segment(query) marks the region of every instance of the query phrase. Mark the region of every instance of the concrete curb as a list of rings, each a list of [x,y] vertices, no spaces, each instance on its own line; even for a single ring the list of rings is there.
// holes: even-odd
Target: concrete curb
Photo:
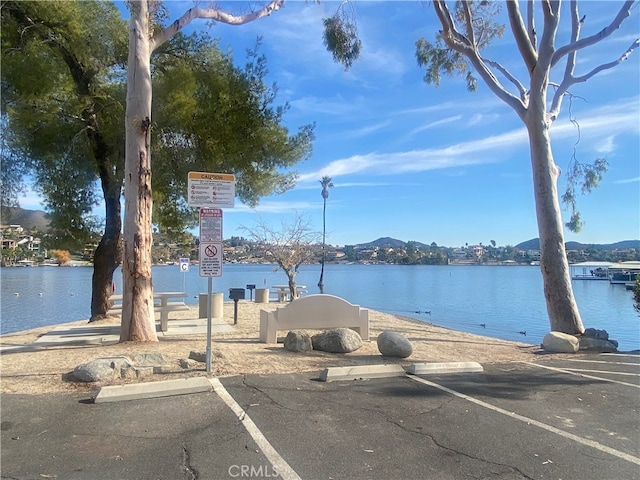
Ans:
[[[319,380],[325,382],[351,380],[374,378],[382,378],[402,376],[406,374],[405,370],[401,365],[395,364],[387,365],[367,365],[343,367],[333,367],[325,368],[320,375]]]
[[[478,362],[444,362],[442,363],[422,363],[412,364],[405,368],[398,364],[376,365],[367,365],[343,367],[331,367],[324,369],[320,375],[319,380],[325,382],[378,378],[385,378],[403,376],[407,374],[421,375],[426,374],[471,373],[484,372],[483,368]]]
[[[418,363],[409,365],[406,372],[415,375],[432,374],[461,373],[478,373],[484,371],[482,366],[476,362],[446,362],[442,363]]]
[[[212,391],[212,385],[207,377],[196,377],[181,379],[164,381],[101,387],[93,403],[104,403],[140,399],[154,398]]]

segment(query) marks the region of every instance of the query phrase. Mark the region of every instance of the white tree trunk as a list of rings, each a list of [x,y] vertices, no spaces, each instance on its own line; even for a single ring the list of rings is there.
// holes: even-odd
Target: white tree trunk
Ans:
[[[562,219],[557,189],[559,170],[554,162],[547,123],[544,120],[544,112],[536,114],[530,110],[536,106],[531,106],[525,121],[529,136],[531,160],[533,175],[535,203],[540,242],[541,264],[544,292],[551,330],[572,334],[582,334],[584,329],[578,308],[572,290],[569,267],[565,249]]]
[[[158,341],[155,329],[151,267],[151,252],[152,240],[151,233],[152,203],[150,149],[151,100],[152,96],[150,65],[150,46],[148,5],[146,1],[131,3],[131,17],[129,29],[129,46],[127,92],[125,127],[126,131],[125,178],[124,186],[125,206],[123,269],[123,305],[120,341]]]

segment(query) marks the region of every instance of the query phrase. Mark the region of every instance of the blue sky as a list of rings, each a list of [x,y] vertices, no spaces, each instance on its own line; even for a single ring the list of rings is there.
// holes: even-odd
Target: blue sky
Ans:
[[[415,41],[422,36],[432,41],[438,26],[431,2],[351,2],[363,45],[361,57],[348,72],[334,62],[322,43],[322,18],[333,14],[339,3],[288,1],[283,9],[268,18],[237,27],[196,20],[186,30],[201,29],[220,39],[220,47],[232,49],[239,64],[244,62],[245,49],[254,45],[257,36],[262,36],[262,52],[268,57],[269,82],[276,81],[279,89],[277,102],[291,104],[284,123],[294,132],[299,125],[316,122],[312,158],[296,166],[300,176],[297,186],[285,194],[263,198],[256,211],[236,202],[236,207],[224,211],[224,238],[242,234],[237,227],[254,225],[258,211],[269,223],[292,217],[296,212],[307,216],[318,231],[322,226],[321,176],[331,176],[334,184],[327,203],[327,242],[336,245],[363,243],[384,236],[449,246],[495,242],[499,245],[513,245],[538,236],[527,137],[519,117],[480,82],[478,92],[468,93],[463,78],[443,78],[440,88],[425,83],[415,59]],[[579,197],[579,207],[586,223],[580,235],[566,231],[566,239],[587,243],[607,243],[640,237],[640,48],[624,63],[572,88],[573,101],[564,100],[562,114],[551,129],[555,162],[565,171],[574,149],[579,160],[586,164],[600,157],[608,158],[610,167],[599,188],[589,195]],[[640,8],[636,5],[629,20],[607,41],[579,53],[576,74],[584,74],[596,65],[617,59],[640,35]],[[581,37],[592,35],[609,23],[621,2],[588,2],[580,3],[581,14],[587,14]],[[521,62],[508,28],[503,38],[495,42],[485,55],[502,63],[524,81]],[[244,13],[262,2],[223,2],[218,5],[234,13]],[[167,1],[173,21],[194,2]],[[568,33],[565,28],[558,34],[560,45]],[[558,190],[563,193],[565,182],[562,176]],[[579,132],[569,118],[578,121]],[[31,208],[23,198],[22,207]]]

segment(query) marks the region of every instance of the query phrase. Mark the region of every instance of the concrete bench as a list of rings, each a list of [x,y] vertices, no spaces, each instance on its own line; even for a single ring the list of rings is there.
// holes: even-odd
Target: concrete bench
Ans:
[[[326,294],[315,294],[296,299],[284,307],[280,307],[273,311],[260,310],[260,341],[264,343],[277,343],[277,332],[285,330],[306,329],[318,330],[345,327],[357,331],[365,342],[369,340],[369,323],[368,310],[352,304],[339,297]]]
[[[172,302],[167,301],[170,298],[186,298],[186,293],[178,292],[154,292],[154,313],[160,313],[160,331],[165,332],[168,330],[169,313],[177,311],[189,311],[189,306],[185,303],[180,301]],[[109,299],[115,302],[107,312],[107,314],[114,315],[122,315],[122,295],[112,295]]]

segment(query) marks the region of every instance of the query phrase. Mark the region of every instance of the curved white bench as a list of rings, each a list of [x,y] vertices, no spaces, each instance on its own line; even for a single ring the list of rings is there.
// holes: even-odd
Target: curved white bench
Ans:
[[[317,330],[343,327],[352,329],[358,332],[364,341],[369,341],[369,325],[368,310],[352,304],[337,296],[325,294],[315,294],[296,299],[284,307],[280,307],[273,311],[260,310],[260,341],[266,343],[277,343],[277,332],[282,330],[311,329]]]

